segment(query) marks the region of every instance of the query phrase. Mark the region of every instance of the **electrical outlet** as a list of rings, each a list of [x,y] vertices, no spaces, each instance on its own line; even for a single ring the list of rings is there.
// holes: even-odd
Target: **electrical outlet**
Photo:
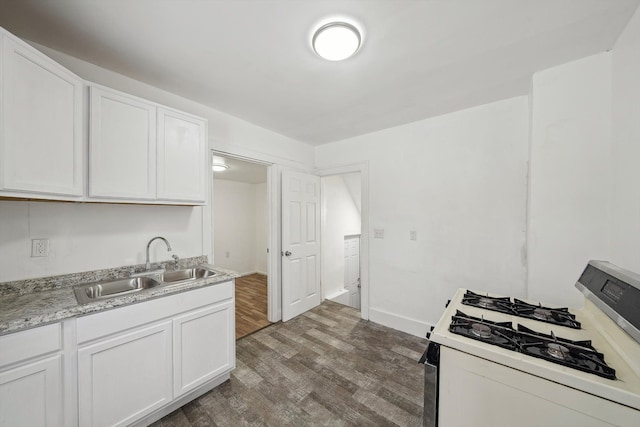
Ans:
[[[412,230],[410,231],[409,232],[409,239],[414,241],[417,240],[417,231]]]
[[[31,257],[47,257],[49,254],[49,239],[32,239]]]
[[[225,252],[225,257],[228,258],[230,258],[230,252],[228,251]]]
[[[380,239],[384,239],[384,229],[374,229],[374,238]]]

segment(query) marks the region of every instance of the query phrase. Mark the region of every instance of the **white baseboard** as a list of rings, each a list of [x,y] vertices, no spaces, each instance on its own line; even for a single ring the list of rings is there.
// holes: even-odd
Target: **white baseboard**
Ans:
[[[226,381],[230,379],[230,371],[209,381],[163,407],[129,425],[139,427],[147,426],[167,415],[191,401],[211,390]]]
[[[373,308],[369,308],[369,320],[394,329],[419,337],[424,338],[431,325],[426,322],[421,321],[397,314],[388,312],[384,310]]]
[[[250,275],[255,274],[266,275],[268,274],[263,272],[257,271],[251,271],[247,272],[239,273],[239,277],[249,276]]]

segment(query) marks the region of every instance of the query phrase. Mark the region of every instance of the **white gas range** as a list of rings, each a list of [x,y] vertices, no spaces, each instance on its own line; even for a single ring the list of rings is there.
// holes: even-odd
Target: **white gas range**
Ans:
[[[591,261],[575,285],[586,295],[584,308],[579,310],[544,306],[537,303],[464,289],[458,290],[430,335],[431,342],[421,361],[425,364],[425,426],[453,427],[548,426],[578,426],[582,427],[617,426],[640,427],[640,276],[605,262]]]

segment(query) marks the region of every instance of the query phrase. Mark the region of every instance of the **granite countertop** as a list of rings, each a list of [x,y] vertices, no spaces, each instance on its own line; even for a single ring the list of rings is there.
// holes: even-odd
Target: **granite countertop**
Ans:
[[[6,334],[71,318],[136,303],[227,281],[239,277],[236,272],[220,268],[207,263],[207,257],[196,257],[180,261],[179,268],[189,268],[197,266],[204,266],[216,272],[214,276],[196,280],[151,288],[130,294],[79,305],[74,293],[74,285],[104,280],[129,277],[133,273],[138,273],[144,271],[144,265],[132,266],[37,279],[0,283],[0,335]],[[163,263],[154,265],[153,269],[164,268],[173,263]]]

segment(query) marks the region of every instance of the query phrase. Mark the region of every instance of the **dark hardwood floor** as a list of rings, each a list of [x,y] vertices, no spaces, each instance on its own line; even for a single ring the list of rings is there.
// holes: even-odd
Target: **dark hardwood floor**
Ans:
[[[359,312],[352,308],[326,300],[322,305],[285,323],[276,323],[237,341],[237,365],[230,380],[153,424],[154,427],[245,426],[421,426],[423,396],[423,365],[416,363],[426,347],[427,341],[359,318]]]
[[[236,302],[235,309],[236,331],[236,339],[243,337],[267,326],[271,323],[267,320],[267,276],[259,274],[253,274],[237,278],[235,282],[235,292]]]

